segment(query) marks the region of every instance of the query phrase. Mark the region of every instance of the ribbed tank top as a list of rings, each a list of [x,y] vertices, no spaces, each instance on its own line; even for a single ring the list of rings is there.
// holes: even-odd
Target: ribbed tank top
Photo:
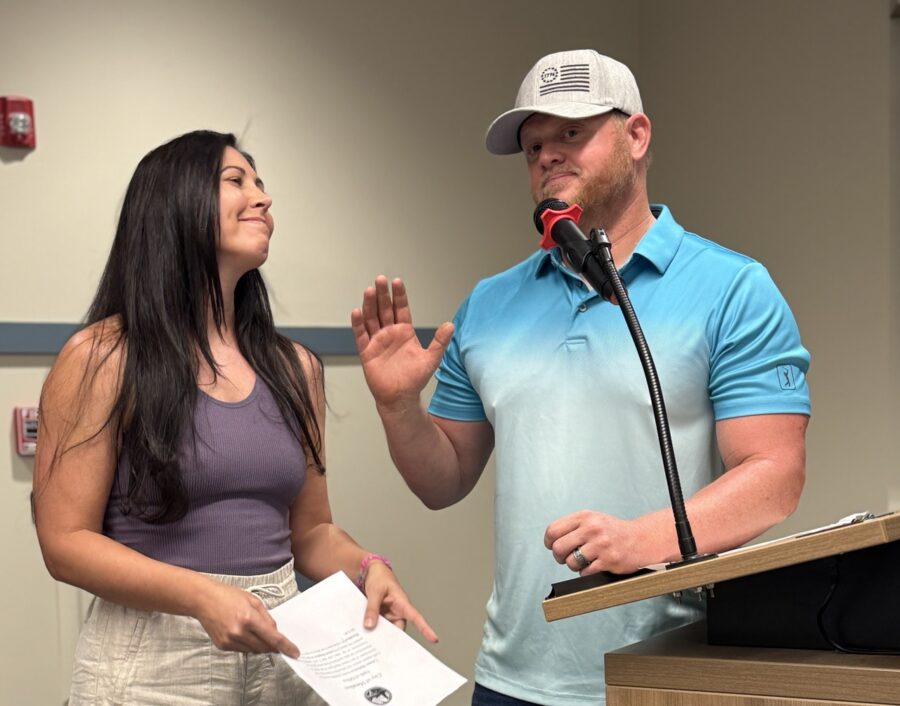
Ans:
[[[195,409],[196,447],[189,433],[185,434],[179,455],[189,506],[186,516],[173,523],[151,524],[121,512],[119,490],[123,488],[131,468],[127,458],[120,457],[116,470],[118,483],[114,484],[105,513],[104,534],[144,555],[171,564],[207,573],[249,575],[270,573],[291,559],[289,508],[302,487],[305,477],[306,461],[303,449],[286,424],[267,385],[257,378],[254,388],[245,400],[234,403],[220,402],[199,390]]]

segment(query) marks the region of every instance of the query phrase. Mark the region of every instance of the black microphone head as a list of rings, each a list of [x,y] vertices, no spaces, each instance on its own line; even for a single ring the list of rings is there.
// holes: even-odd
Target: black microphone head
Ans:
[[[547,198],[540,202],[535,209],[533,216],[534,223],[539,233],[543,236],[544,230],[544,225],[541,219],[541,214],[548,209],[559,211],[567,209],[570,205],[560,200],[553,198]]]

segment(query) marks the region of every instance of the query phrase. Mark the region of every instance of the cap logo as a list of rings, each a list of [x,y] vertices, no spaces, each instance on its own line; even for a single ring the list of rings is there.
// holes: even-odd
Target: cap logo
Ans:
[[[541,72],[541,81],[544,83],[549,83],[557,79],[559,75],[558,69],[554,67],[550,67]]]
[[[541,80],[542,84],[539,89],[539,95],[543,96],[558,92],[590,92],[590,69],[588,64],[573,64],[569,65],[562,65],[558,68],[550,67],[541,72]]]

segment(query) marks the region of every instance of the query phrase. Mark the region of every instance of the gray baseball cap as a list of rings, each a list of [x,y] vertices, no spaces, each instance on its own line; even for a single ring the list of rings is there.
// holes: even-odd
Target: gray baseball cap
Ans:
[[[573,50],[550,54],[540,59],[527,74],[519,89],[514,108],[498,116],[488,128],[485,139],[487,150],[495,154],[513,154],[521,151],[518,135],[522,123],[532,114],[539,113],[568,118],[586,118],[618,110],[630,115],[642,111],[642,104],[635,78],[626,65],[592,50]]]

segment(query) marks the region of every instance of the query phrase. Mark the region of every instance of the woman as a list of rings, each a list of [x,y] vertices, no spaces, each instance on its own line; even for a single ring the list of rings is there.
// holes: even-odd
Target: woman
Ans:
[[[332,523],[324,474],[324,401],[322,364],[311,352],[275,332],[265,286],[257,268],[266,261],[273,228],[271,204],[251,158],[237,149],[234,136],[202,131],[186,134],[150,152],[138,165],[127,191],[112,249],[85,327],[66,343],[45,383],[41,398],[41,425],[34,477],[35,518],[44,560],[53,577],[97,595],[77,646],[70,704],[263,704],[322,703],[275,652],[297,657],[299,649],[279,632],[267,610],[296,594],[293,568],[317,580],[343,569],[367,595],[365,627],[373,627],[379,611],[400,626],[410,619],[428,640],[437,641],[433,631],[411,605],[385,560],[366,551]]]

